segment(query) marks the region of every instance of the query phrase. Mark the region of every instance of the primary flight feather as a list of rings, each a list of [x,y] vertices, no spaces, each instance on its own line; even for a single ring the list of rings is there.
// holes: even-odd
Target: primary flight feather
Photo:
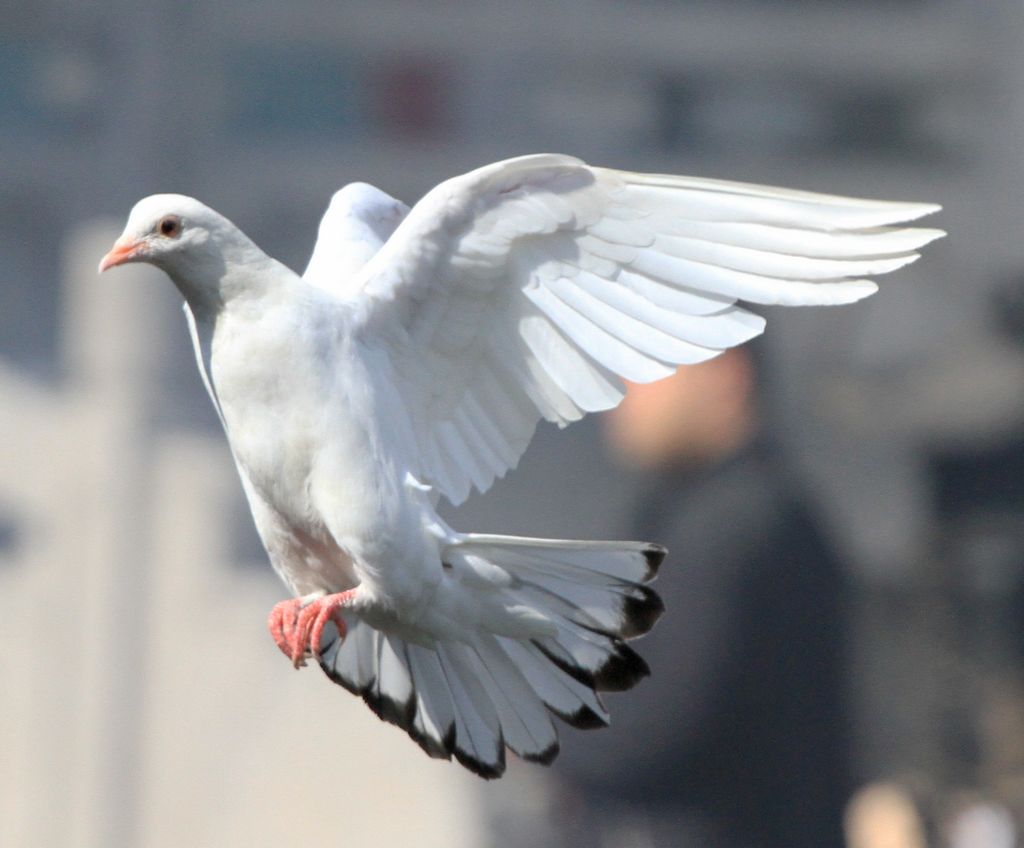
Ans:
[[[332,679],[363,697],[379,716],[404,728],[431,756],[452,757],[485,778],[503,773],[506,747],[525,758],[550,763],[559,748],[552,715],[581,728],[608,723],[599,691],[629,689],[649,670],[625,641],[649,631],[663,608],[648,585],[665,553],[648,543],[547,540],[455,532],[436,513],[441,496],[457,505],[515,467],[541,418],[564,426],[589,412],[613,408],[624,396],[621,378],[648,383],[761,334],[765,321],[738,303],[795,305],[848,304],[876,291],[868,277],[901,268],[942,231],[903,226],[938,209],[935,205],[862,200],[706,179],[640,174],[593,167],[566,155],[533,155],[495,163],[439,184],[411,209],[368,184],[352,184],[333,197],[307,270],[301,277],[266,255],[226,218],[190,197],[157,194],[139,201],[100,269],[140,260],[164,269],[182,293],[201,375],[222,421],[256,525],[274,568],[295,596],[273,608],[268,625],[279,647],[298,667],[311,654]]]

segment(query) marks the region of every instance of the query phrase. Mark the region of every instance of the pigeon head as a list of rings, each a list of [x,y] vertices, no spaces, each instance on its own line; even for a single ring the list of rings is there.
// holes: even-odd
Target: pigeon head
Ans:
[[[157,194],[142,199],[132,209],[123,232],[99,264],[100,273],[116,266],[134,262],[150,263],[167,273],[191,303],[222,301],[226,297],[225,286],[233,276],[232,271],[241,268],[253,268],[268,259],[231,221],[193,198],[175,194]]]
[[[101,261],[99,271],[131,262],[147,262],[169,271],[181,264],[191,264],[206,254],[214,256],[217,252],[209,242],[218,240],[218,235],[237,229],[222,216],[193,198],[174,194],[160,194],[147,197],[137,203],[131,211],[124,231]]]

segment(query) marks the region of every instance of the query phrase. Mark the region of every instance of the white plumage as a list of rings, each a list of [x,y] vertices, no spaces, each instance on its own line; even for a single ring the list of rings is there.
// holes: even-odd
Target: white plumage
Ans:
[[[542,540],[457,533],[434,510],[441,495],[456,505],[515,466],[541,418],[563,426],[587,413],[614,407],[624,395],[620,377],[645,383],[669,375],[680,365],[703,361],[762,332],[764,320],[737,303],[800,305],[852,303],[876,291],[869,277],[907,265],[940,231],[902,226],[939,208],[934,205],[869,201],[695,178],[637,174],[598,168],[566,156],[536,155],[498,162],[440,184],[411,209],[369,185],[353,184],[336,193],[325,216],[313,256],[302,278],[265,255],[229,221],[191,198],[160,194],[140,201],[100,270],[126,261],[148,261],[166,270],[183,294],[203,378],[224,424],[254,518],[275,569],[300,600],[279,604],[270,623],[279,645],[299,663],[309,650],[333,679],[362,696],[381,717],[404,728],[432,756],[451,757],[487,778],[502,774],[506,747],[526,758],[549,763],[559,747],[552,714],[583,728],[606,724],[608,717],[597,691],[632,687],[648,670],[626,641],[649,630],[662,608],[648,585],[665,551],[646,543]],[[321,645],[319,628],[332,616],[344,638],[327,629]]]

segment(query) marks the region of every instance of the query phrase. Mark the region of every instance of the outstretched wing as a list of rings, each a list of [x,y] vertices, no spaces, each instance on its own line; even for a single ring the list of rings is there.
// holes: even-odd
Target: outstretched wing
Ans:
[[[335,192],[321,221],[314,250],[303,276],[306,282],[344,297],[356,291],[358,273],[387,240],[410,210],[408,206],[377,188],[365,183],[351,183]]]
[[[806,305],[850,303],[872,294],[877,286],[863,276],[889,272],[918,258],[917,249],[941,235],[941,231],[897,226],[939,209],[935,205],[871,201],[696,178],[639,174],[593,167],[568,156],[534,155],[496,163],[441,183],[417,204],[354,280],[349,295],[360,298],[364,336],[386,350],[416,434],[417,475],[458,505],[474,487],[483,492],[519,460],[541,417],[563,426],[589,412],[614,407],[624,395],[620,377],[642,383],[668,376],[678,366],[708,359],[763,332],[764,320],[735,303]]]

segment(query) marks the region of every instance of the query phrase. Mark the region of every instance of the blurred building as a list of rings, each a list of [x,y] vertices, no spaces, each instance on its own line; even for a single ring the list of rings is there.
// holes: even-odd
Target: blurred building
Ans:
[[[0,12],[0,415],[6,435],[0,481],[0,622],[6,649],[0,711],[18,765],[0,786],[0,844],[203,844],[202,838],[147,842],[156,797],[213,822],[186,751],[220,765],[238,755],[246,774],[258,766],[237,710],[261,704],[252,734],[296,732],[309,755],[297,756],[296,793],[351,777],[330,764],[307,770],[317,749],[292,698],[298,684],[266,646],[261,609],[280,595],[269,569],[229,565],[262,561],[211,410],[197,378],[171,286],[139,277],[137,334],[116,323],[95,325],[89,342],[71,342],[89,310],[103,311],[121,281],[74,282],[68,311],[62,280],[85,280],[100,253],[62,270],[63,243],[86,221],[124,216],[135,199],[158,190],[195,194],[236,221],[268,252],[301,269],[330,192],[347,181],[367,180],[410,202],[442,178],[505,156],[551,149],[617,167],[700,174],[845,193],[939,201],[951,238],[861,306],[810,315],[772,312],[767,341],[773,423],[818,494],[847,560],[855,563],[856,659],[851,685],[859,705],[859,773],[864,781],[894,776],[923,788],[1018,786],[1024,757],[1008,756],[1021,703],[1011,598],[1021,584],[1014,509],[966,497],[980,463],[1009,469],[1022,426],[1020,346],[996,329],[991,306],[995,284],[1021,267],[1024,14],[1016,0],[884,0],[855,4],[833,0],[590,0],[555,3],[292,3],[178,4],[7,0]],[[458,527],[547,535],[617,535],[634,479],[604,459],[592,420],[563,435],[543,427],[518,473],[454,517]],[[250,664],[194,666],[200,653],[145,623],[166,580],[191,599],[186,575],[206,562],[233,611],[182,615],[197,643],[251,653]],[[216,688],[227,716],[173,730],[139,702],[157,680],[174,716],[184,710],[179,681]],[[354,717],[318,734],[323,745],[342,745],[351,728],[375,722],[363,706],[306,673],[301,686],[330,715]],[[47,804],[83,783],[62,762],[73,748],[75,768],[100,768],[101,804],[77,790],[68,825],[46,817]],[[243,786],[236,797],[250,815],[237,823],[259,834],[263,794]],[[146,746],[167,746],[178,765],[139,782],[123,776],[164,761]],[[218,820],[226,830],[206,844],[263,844]],[[155,645],[180,675],[153,676]],[[341,823],[354,804],[339,799],[338,812],[318,813]],[[148,633],[139,643],[113,637],[134,627]],[[523,781],[517,803],[530,810],[532,786]],[[258,679],[228,686],[242,667]],[[92,343],[107,351],[87,369]],[[412,748],[396,732],[381,738]]]

